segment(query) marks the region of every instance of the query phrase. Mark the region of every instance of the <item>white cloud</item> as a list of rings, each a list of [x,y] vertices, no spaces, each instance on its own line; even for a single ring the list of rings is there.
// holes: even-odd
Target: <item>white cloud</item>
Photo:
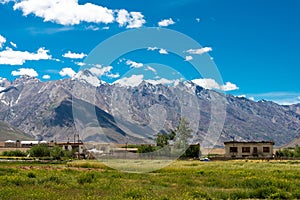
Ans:
[[[120,74],[118,73],[114,74],[110,74],[110,73],[106,75],[107,77],[112,78],[119,78],[120,76]]]
[[[13,65],[21,65],[25,63],[27,61],[32,61],[43,60],[47,60],[52,58],[52,56],[47,53],[50,51],[43,49],[45,48],[39,48],[36,53],[31,53],[27,51],[21,52],[23,51],[15,51],[10,48],[7,47],[6,50],[0,52],[0,64]]]
[[[2,48],[4,43],[6,43],[6,38],[1,35],[0,36],[0,50]]]
[[[43,34],[41,35],[48,34],[53,34],[63,32],[71,31],[75,29],[74,27],[69,26],[67,27],[61,27],[57,28],[59,27],[52,28],[48,27],[49,28],[33,27],[27,28],[28,31],[33,35],[38,35]]]
[[[299,96],[300,96],[299,92],[267,92],[269,93],[264,93],[248,94],[246,95],[251,97],[248,99],[255,99],[255,101],[260,100],[265,100],[272,101],[278,104],[283,105],[289,105],[296,104],[300,103],[300,99]]]
[[[139,12],[130,12],[131,16],[127,26],[125,27],[128,28],[138,28],[143,26],[144,23],[145,25],[146,21],[144,20],[144,16]]]
[[[117,12],[117,16],[116,21],[120,24],[118,25],[122,27],[126,25],[126,28],[138,28],[143,26],[146,22],[142,13],[138,12],[130,12],[126,11],[128,10],[122,9]]]
[[[58,73],[62,76],[67,76],[72,77],[76,75],[76,72],[71,68],[64,68]]]
[[[185,61],[189,61],[193,59],[193,57],[191,56],[186,56],[185,59]]]
[[[113,84],[119,84],[122,86],[128,86],[135,87],[137,86],[144,81],[154,85],[160,84],[169,85],[174,85],[178,84],[181,80],[180,79],[170,80],[165,78],[161,78],[156,80],[148,79],[149,80],[144,80],[144,75],[142,74],[138,75],[133,75],[129,77],[124,77],[115,81]]]
[[[168,51],[166,49],[155,47],[148,47],[147,50],[150,51],[154,51],[159,50],[157,51],[161,54],[168,54]]]
[[[4,4],[12,1],[16,4],[13,5],[14,10],[21,10],[24,16],[27,16],[31,14],[41,18],[46,22],[51,22],[67,26],[72,25],[77,25],[83,22],[88,23],[100,23],[109,24],[114,22],[118,22],[120,26],[126,26],[126,28],[138,28],[142,26],[146,23],[144,16],[141,12],[129,12],[124,9],[118,10],[114,10],[98,5],[91,3],[79,4],[77,0],[22,0],[18,1],[14,0],[0,0],[0,3]],[[92,30],[99,30],[96,28],[88,27]]]
[[[193,54],[198,54],[199,55],[210,52],[211,50],[212,52],[212,48],[210,47],[202,47],[204,48],[196,49],[191,49],[187,50],[188,53]]]
[[[143,63],[138,63],[134,61],[130,60],[127,60],[126,63],[126,65],[130,66],[132,68],[139,68],[143,67]]]
[[[107,73],[111,71],[113,68],[112,66],[108,66],[104,67],[93,67],[89,69],[90,72],[98,76],[102,76]]]
[[[196,20],[199,24],[200,21],[200,18],[196,18]]]
[[[111,28],[107,26],[106,26],[101,29],[103,30],[109,30]]]
[[[255,101],[255,98],[253,97],[249,97],[250,100]]]
[[[76,65],[81,66],[81,67],[86,65],[86,63],[82,62],[75,62]]]
[[[159,52],[161,54],[168,54],[167,50],[165,49],[160,49]]]
[[[49,75],[43,75],[42,78],[45,79],[50,79],[52,77]]]
[[[63,25],[74,25],[82,23],[80,22],[95,23],[104,23],[106,24],[114,22],[114,11],[105,7],[104,7],[90,3],[87,3],[82,5],[78,4],[78,0],[24,0],[19,2],[14,5],[14,10],[22,10],[24,17],[30,14],[34,14],[35,16],[43,18],[45,22],[49,22],[48,21]]]
[[[14,47],[15,48],[17,48],[17,46],[14,42],[10,42],[10,45]]]
[[[145,70],[147,71],[151,71],[156,74],[157,73],[156,69],[152,68],[154,67],[148,66],[147,66]]]
[[[38,75],[38,74],[34,69],[30,68],[22,68],[18,69],[18,71],[12,71],[11,74],[13,76],[18,76],[27,75],[33,77],[37,77]]]
[[[163,27],[167,27],[167,26],[175,24],[175,23],[172,18],[168,18],[170,19],[165,19],[159,22],[158,21],[158,26]]]
[[[154,51],[160,49],[156,47],[148,47],[147,50],[150,51]]]
[[[100,28],[96,26],[92,25],[88,25],[90,26],[86,26],[85,29],[87,30],[98,31]]]
[[[237,90],[240,88],[236,86],[237,85],[230,82],[226,82],[225,85],[223,85],[219,88],[224,91],[230,91]]]
[[[220,87],[218,83],[213,79],[196,79],[192,80],[192,82],[206,89],[220,89]]]
[[[219,85],[214,79],[208,78],[199,78],[201,79],[196,79],[192,80],[192,82],[206,89],[214,89],[226,91],[230,91],[239,89],[235,84],[228,82],[227,81],[225,85]]]
[[[119,24],[120,26],[124,26],[128,23],[130,16],[129,17],[129,12],[127,10],[123,9],[121,9],[120,11],[119,9],[116,20]]]
[[[177,83],[181,80],[171,80],[164,78],[160,78],[162,79],[154,80],[145,80],[145,81],[154,85],[160,84],[167,85],[175,84],[176,86],[176,82]]]
[[[82,53],[73,53],[70,51],[68,51],[68,52],[62,55],[62,56],[66,58],[77,59],[81,59],[87,56],[86,54]]]
[[[255,101],[255,98],[253,96],[249,97],[246,96],[248,95],[242,94],[243,95],[239,95],[235,97],[242,98],[248,98],[250,100]]]
[[[113,84],[120,84],[122,86],[130,86],[134,87],[137,86],[143,81],[144,75],[140,74],[142,75],[133,75],[130,77],[124,77],[115,81]]]

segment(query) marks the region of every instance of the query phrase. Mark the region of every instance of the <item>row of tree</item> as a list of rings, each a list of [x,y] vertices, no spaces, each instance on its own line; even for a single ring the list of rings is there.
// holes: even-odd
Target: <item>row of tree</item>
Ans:
[[[174,151],[175,149],[175,154],[178,154],[178,151],[182,153],[181,157],[185,157],[198,158],[200,153],[200,145],[195,145],[189,146],[189,139],[191,139],[193,135],[192,134],[193,130],[189,127],[189,123],[185,118],[181,118],[179,122],[179,125],[174,130],[170,130],[170,133],[160,132],[156,135],[155,142],[156,142],[156,146],[150,145],[142,145],[138,147],[138,153],[147,153],[156,152],[156,155],[164,155],[168,156],[172,155],[170,144],[172,144],[173,148]]]
[[[278,157],[293,158],[300,158],[300,147],[297,145],[296,147],[291,149],[292,148],[285,148],[281,150],[277,150],[275,154],[277,158]]]
[[[59,160],[63,158],[71,158],[73,154],[73,152],[68,151],[64,150],[60,147],[59,146],[55,146],[51,148],[47,146],[43,145],[36,145],[38,146],[33,146],[31,149],[26,152],[25,152],[18,150],[9,151],[5,151],[1,154],[4,156],[25,157],[26,156],[42,158],[48,157],[57,160]]]

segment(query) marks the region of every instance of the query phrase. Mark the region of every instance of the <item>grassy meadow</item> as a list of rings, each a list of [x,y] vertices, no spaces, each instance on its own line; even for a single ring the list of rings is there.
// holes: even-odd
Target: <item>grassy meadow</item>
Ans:
[[[4,162],[0,162],[0,199],[111,199],[211,199],[300,199],[300,162],[296,161],[250,161],[241,160],[237,161],[213,161],[209,162],[191,161],[176,161],[170,165],[160,170],[149,173],[142,173],[138,174],[121,172],[107,167],[97,161],[75,161],[68,163],[59,163],[53,164]]]

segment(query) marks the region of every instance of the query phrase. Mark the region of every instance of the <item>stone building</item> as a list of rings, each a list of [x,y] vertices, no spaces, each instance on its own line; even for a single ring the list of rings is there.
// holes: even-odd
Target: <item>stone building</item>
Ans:
[[[225,146],[225,157],[230,158],[272,158],[273,156],[273,147],[275,143],[272,141],[262,141],[258,142],[254,141],[249,142],[229,141],[228,142],[224,142]]]

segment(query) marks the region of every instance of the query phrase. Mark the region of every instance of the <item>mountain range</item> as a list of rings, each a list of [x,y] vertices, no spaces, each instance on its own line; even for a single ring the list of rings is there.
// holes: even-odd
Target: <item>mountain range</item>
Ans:
[[[26,137],[33,137],[44,140],[71,141],[78,137],[84,141],[97,141],[119,143],[147,143],[152,142],[158,132],[168,131],[175,128],[183,115],[189,122],[194,134],[193,142],[204,142],[223,147],[223,142],[229,140],[251,141],[268,140],[273,140],[277,146],[285,145],[299,137],[300,119],[300,104],[286,106],[263,100],[256,102],[243,97],[237,97],[212,90],[208,90],[188,81],[171,85],[153,84],[144,81],[137,86],[132,86],[117,84],[109,84],[102,82],[88,70],[84,70],[72,78],[54,81],[42,82],[39,79],[27,76],[23,76],[11,82],[5,79],[0,80],[0,121],[7,123],[25,133]]]

